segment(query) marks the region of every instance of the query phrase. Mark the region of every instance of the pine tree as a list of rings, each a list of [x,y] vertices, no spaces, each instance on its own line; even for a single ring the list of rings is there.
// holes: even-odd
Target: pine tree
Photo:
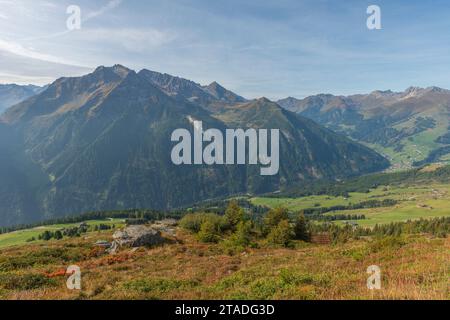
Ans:
[[[249,245],[251,241],[251,237],[252,223],[251,221],[241,221],[237,226],[236,232],[232,235],[231,240],[235,246],[236,245],[245,247]]]
[[[54,238],[57,240],[59,240],[63,239],[63,235],[60,230],[57,230],[54,234]]]
[[[300,212],[297,217],[295,224],[294,230],[295,234],[295,238],[298,240],[306,241],[310,241],[310,237],[308,229],[307,222],[305,216],[303,212]]]
[[[225,217],[232,228],[232,229],[236,229],[236,227],[240,222],[244,220],[245,214],[244,210],[239,206],[237,200],[233,200],[231,201],[230,201],[227,208],[225,212]]]
[[[53,236],[53,235],[50,231],[46,230],[41,236],[42,240],[47,241],[49,241]]]
[[[268,234],[267,239],[268,243],[274,245],[279,245],[284,247],[288,247],[290,245],[291,241],[295,236],[294,230],[293,229],[288,220],[282,220],[276,227],[272,229],[270,233]]]
[[[200,230],[197,236],[198,236],[199,241],[207,243],[216,243],[219,241],[219,237],[218,232],[216,228],[216,226],[212,221],[208,221],[208,220],[201,224]]]
[[[271,209],[266,215],[264,219],[264,225],[266,234],[270,233],[272,229],[273,229],[278,226],[281,221],[285,220],[289,220],[288,210],[280,207],[280,208]]]

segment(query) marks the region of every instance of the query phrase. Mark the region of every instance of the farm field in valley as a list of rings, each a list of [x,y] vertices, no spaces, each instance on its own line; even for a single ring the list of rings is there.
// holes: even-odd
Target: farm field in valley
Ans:
[[[294,198],[280,198],[258,197],[249,199],[253,204],[271,207],[285,207],[292,211],[298,211],[310,208],[320,208],[336,206],[340,205],[347,206],[360,203],[364,201],[392,199],[398,201],[397,205],[388,207],[348,210],[332,211],[325,214],[329,215],[340,214],[361,215],[365,215],[366,219],[356,221],[362,226],[372,227],[377,224],[381,224],[425,218],[429,218],[450,216],[450,184],[428,184],[430,185],[410,186],[381,186],[375,189],[371,189],[370,193],[350,193],[348,198],[341,196],[337,197],[325,195],[309,196]]]

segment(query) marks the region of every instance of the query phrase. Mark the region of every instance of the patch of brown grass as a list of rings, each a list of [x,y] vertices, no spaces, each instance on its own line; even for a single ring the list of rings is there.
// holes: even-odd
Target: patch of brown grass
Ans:
[[[0,250],[0,259],[17,259],[33,253],[45,252],[48,248],[61,249],[61,256],[76,252],[77,260],[55,258],[57,263],[49,265],[37,265],[6,271],[0,271],[0,274],[53,273],[66,269],[68,263],[80,265],[82,272],[82,291],[71,291],[65,288],[66,277],[55,277],[58,285],[52,288],[39,288],[31,290],[20,290],[2,289],[0,284],[0,298],[9,299],[294,299],[449,299],[450,250],[450,239],[433,239],[422,236],[410,237],[399,243],[360,240],[338,245],[302,245],[295,249],[276,249],[270,248],[250,249],[234,256],[226,255],[219,245],[200,244],[190,235],[180,232],[178,242],[151,249],[123,250],[116,255],[107,255],[104,251],[94,248],[93,244],[97,239],[95,235],[87,239],[75,239],[53,242],[47,245],[31,245]],[[378,265],[382,271],[382,289],[373,291],[367,289],[366,284],[367,277],[366,270],[369,265]]]

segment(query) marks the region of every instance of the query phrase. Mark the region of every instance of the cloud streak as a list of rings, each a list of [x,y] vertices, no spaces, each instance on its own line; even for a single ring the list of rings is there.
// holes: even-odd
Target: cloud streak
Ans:
[[[85,19],[83,19],[83,21],[87,21],[100,16],[111,10],[112,10],[120,6],[122,2],[122,0],[110,0],[106,5],[102,7],[98,10],[88,13]]]
[[[32,49],[26,48],[20,44],[12,41],[7,41],[0,39],[0,50],[4,51],[23,57],[54,63],[68,65],[85,68],[89,68],[86,66],[81,65],[83,64],[78,63],[56,56],[38,52]]]
[[[80,33],[80,40],[87,41],[94,43],[99,43],[108,44],[114,46],[118,46],[125,49],[129,52],[143,53],[152,48],[157,48],[169,43],[177,38],[176,34],[174,32],[150,28],[143,29],[133,28],[118,28],[114,29],[110,28],[93,28],[91,29],[87,29]]]

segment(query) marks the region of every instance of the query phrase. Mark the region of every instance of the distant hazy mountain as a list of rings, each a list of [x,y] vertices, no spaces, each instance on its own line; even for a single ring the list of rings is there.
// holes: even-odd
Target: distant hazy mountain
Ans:
[[[30,85],[23,86],[14,84],[8,84],[4,85],[0,84],[0,114],[10,107],[18,103],[23,101],[32,96],[40,92],[43,88],[41,87]]]
[[[384,158],[367,148],[334,133],[265,99],[248,102],[216,84],[204,87],[189,81],[165,75],[157,81],[157,73],[146,71],[137,73],[122,66],[117,65],[111,68],[101,67],[83,77],[58,79],[43,92],[9,109],[0,120],[0,147],[3,151],[0,162],[0,224],[24,223],[39,219],[96,210],[134,208],[152,208],[159,209],[174,208],[207,199],[241,193],[259,193],[279,190],[295,182],[323,178],[336,179],[381,170],[389,164]],[[204,127],[221,129],[243,127],[281,129],[280,172],[277,176],[262,177],[258,166],[243,165],[237,166],[230,165],[212,166],[200,165],[176,166],[170,161],[171,150],[175,143],[170,142],[171,132],[181,127],[193,132],[192,119],[203,122]],[[211,105],[222,106],[211,113]],[[230,103],[241,102],[236,105],[225,105],[226,100]]]
[[[278,101],[279,104],[288,110],[309,118],[337,132],[346,134],[353,139],[368,144],[377,150],[387,155],[397,167],[410,167],[413,163],[418,164],[450,158],[450,101],[450,91],[436,87],[424,88],[412,87],[403,92],[377,91],[365,95],[337,96],[322,94],[301,99],[289,98]]]

